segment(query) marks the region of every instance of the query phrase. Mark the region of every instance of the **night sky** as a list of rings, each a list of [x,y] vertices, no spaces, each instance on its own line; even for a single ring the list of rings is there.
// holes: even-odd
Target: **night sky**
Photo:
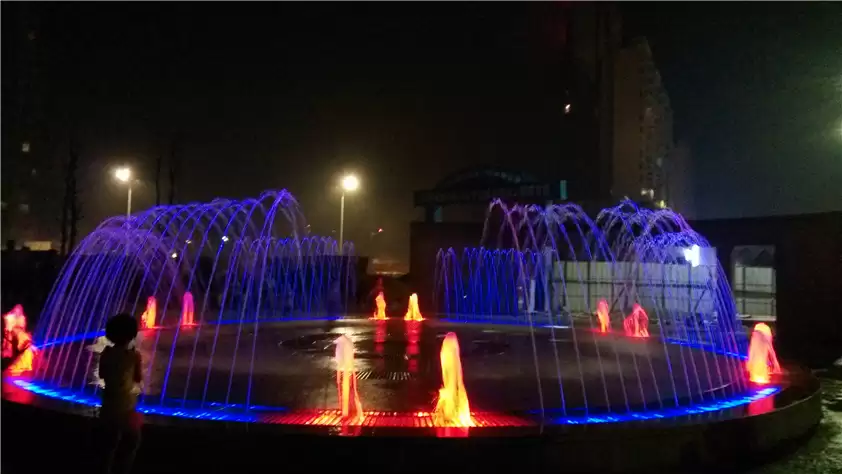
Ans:
[[[113,164],[134,165],[144,183],[135,193],[136,209],[154,204],[154,159],[175,141],[181,169],[176,198],[179,202],[252,196],[267,188],[289,188],[298,198],[316,233],[328,234],[338,226],[337,178],[344,170],[358,172],[363,191],[347,201],[347,234],[366,252],[406,259],[410,221],[421,217],[411,206],[413,190],[431,187],[442,177],[469,165],[484,164],[517,167],[565,157],[558,131],[562,106],[560,5],[556,3],[369,3],[191,3],[117,3],[32,5],[38,19],[47,119],[56,138],[74,134],[82,149],[84,230],[124,209],[124,191],[109,177]],[[794,4],[769,3],[622,4],[626,33],[647,35],[675,110],[676,141],[685,141],[691,149],[699,218],[814,212],[842,207],[842,5],[810,2]],[[13,7],[3,3],[3,35],[5,41]],[[367,242],[370,231],[383,227],[380,242]],[[67,156],[59,145],[57,161]]]

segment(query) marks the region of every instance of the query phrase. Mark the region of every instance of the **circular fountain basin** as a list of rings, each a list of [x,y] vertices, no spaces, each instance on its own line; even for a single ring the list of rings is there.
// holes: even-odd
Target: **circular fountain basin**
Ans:
[[[813,397],[818,388],[814,380],[796,369],[766,386],[744,385],[740,358],[651,337],[644,339],[565,328],[453,323],[441,321],[406,322],[399,318],[385,321],[349,320],[261,323],[256,334],[254,324],[203,325],[187,328],[163,328],[145,331],[138,347],[147,362],[145,394],[139,406],[152,430],[226,428],[249,426],[249,436],[337,434],[398,438],[465,437],[487,440],[470,442],[477,456],[495,458],[486,445],[496,438],[519,439],[516,450],[574,470],[635,468],[679,464],[691,458],[702,461],[730,452],[709,436],[715,431],[722,440],[733,438],[732,430],[763,439],[751,441],[756,448],[767,448],[808,430],[821,416]],[[4,399],[91,416],[99,395],[83,376],[96,361],[85,348],[92,338],[81,338],[42,348],[41,363],[50,365],[45,377],[4,379]],[[475,426],[471,428],[438,427],[431,413],[441,383],[439,348],[446,333],[455,332],[459,340],[464,378]],[[334,367],[334,340],[344,334],[354,341],[356,373],[365,416],[350,423],[341,419]],[[661,451],[666,446],[673,450],[649,460],[633,455],[635,449]],[[743,446],[748,440],[734,440],[732,446]],[[307,437],[313,443],[336,443]],[[572,457],[562,463],[563,452]],[[692,372],[677,367],[694,367]]]

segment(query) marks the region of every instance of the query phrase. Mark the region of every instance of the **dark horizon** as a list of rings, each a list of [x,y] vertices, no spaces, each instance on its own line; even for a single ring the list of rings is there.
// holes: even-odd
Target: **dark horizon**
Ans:
[[[26,40],[22,12],[37,20],[38,74],[43,117],[51,136],[50,166],[38,174],[44,182],[54,182],[61,198],[61,168],[70,135],[78,142],[82,157],[83,234],[106,217],[124,212],[125,192],[108,174],[115,164],[132,164],[145,184],[134,191],[135,210],[154,205],[153,177],[156,155],[168,152],[175,140],[180,163],[177,202],[254,196],[268,188],[287,188],[297,196],[315,233],[328,234],[338,226],[339,204],[335,184],[342,171],[357,171],[362,181],[361,193],[347,200],[346,237],[362,242],[373,229],[384,228],[380,244],[364,244],[361,250],[406,259],[410,221],[422,217],[412,206],[412,190],[428,188],[457,169],[480,164],[528,168],[552,160],[565,160],[565,146],[559,131],[563,105],[561,3],[477,4],[237,4],[28,4],[3,4],[3,96],[19,76],[16,47]],[[689,145],[698,219],[842,210],[842,57],[842,38],[835,27],[842,22],[842,7],[833,3],[779,4],[621,4],[625,34],[647,37],[675,111],[675,142]],[[61,202],[53,202],[56,233]]]

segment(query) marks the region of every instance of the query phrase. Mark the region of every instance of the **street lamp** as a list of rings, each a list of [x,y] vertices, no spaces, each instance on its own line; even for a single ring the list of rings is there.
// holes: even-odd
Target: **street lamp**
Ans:
[[[341,256],[343,252],[344,236],[344,219],[345,197],[345,193],[356,191],[359,187],[359,181],[357,177],[353,175],[347,175],[342,178],[341,183],[342,191],[340,205],[340,220],[339,243],[339,253]]]
[[[131,215],[132,186],[132,173],[130,168],[126,167],[120,167],[115,170],[115,176],[117,180],[121,182],[126,183],[128,187],[127,208],[127,218]]]

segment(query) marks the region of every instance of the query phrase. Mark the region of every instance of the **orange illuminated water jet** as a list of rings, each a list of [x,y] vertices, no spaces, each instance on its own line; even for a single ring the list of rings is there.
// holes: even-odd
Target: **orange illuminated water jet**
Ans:
[[[183,302],[181,318],[181,326],[194,326],[194,300],[191,292],[185,292],[183,298]]]
[[[22,305],[18,304],[13,307],[11,311],[3,315],[3,332],[2,357],[9,358],[14,355],[15,345],[13,339],[14,330],[17,328],[26,329],[26,317],[23,310]]]
[[[373,316],[373,319],[378,320],[386,320],[387,318],[385,311],[386,307],[386,303],[383,291],[380,291],[375,299],[376,310]]]
[[[626,335],[632,337],[649,337],[648,324],[648,316],[643,308],[639,304],[635,304],[631,314],[625,318],[623,323],[625,332]]]
[[[418,298],[416,293],[412,293],[409,298],[408,307],[405,317],[405,320],[410,321],[421,321],[424,319],[420,311],[418,303]]]
[[[440,355],[442,367],[442,377],[443,385],[439,392],[439,396],[434,412],[434,420],[438,426],[470,427],[474,425],[471,415],[468,397],[464,384],[458,339],[455,333],[449,332],[444,339]]]
[[[157,300],[154,296],[150,296],[147,300],[146,308],[141,316],[141,328],[144,329],[154,328],[156,323]]]
[[[746,366],[751,381],[760,384],[766,384],[770,382],[770,374],[780,373],[781,369],[773,346],[771,329],[764,323],[757,323],[754,328],[750,342],[749,351],[749,356]]]
[[[354,363],[354,347],[353,343],[346,335],[342,335],[335,341],[336,347],[335,357],[337,366],[336,368],[337,386],[342,418],[346,420],[355,419],[363,416],[363,411],[360,399],[357,390],[357,381]]]
[[[33,370],[33,363],[38,351],[32,343],[32,339],[29,333],[18,327],[13,330],[13,339],[15,342],[15,349],[18,354],[17,358],[11,364],[8,369],[9,374],[16,376]]]
[[[4,324],[3,345],[3,357],[14,358],[14,360],[7,369],[10,374],[16,376],[32,370],[35,357],[37,354],[37,348],[33,345],[31,335],[26,330],[27,323],[25,314],[21,305],[17,304],[10,312],[3,315]]]
[[[609,306],[606,300],[600,300],[597,305],[597,309],[596,313],[600,326],[600,332],[604,333],[608,332],[610,327],[609,310]]]

